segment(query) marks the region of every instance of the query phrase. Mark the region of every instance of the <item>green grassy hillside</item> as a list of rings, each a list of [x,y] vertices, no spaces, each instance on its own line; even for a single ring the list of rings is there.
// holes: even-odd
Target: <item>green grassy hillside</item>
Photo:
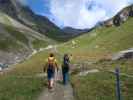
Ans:
[[[128,49],[133,47],[133,18],[129,18],[129,20],[124,23],[119,27],[115,27],[115,26],[107,28],[108,27],[100,27],[95,29],[91,32],[89,33],[76,38],[71,41],[70,41],[62,47],[58,49],[62,52],[69,52],[73,54],[76,57],[81,56],[79,57],[86,59],[84,58],[90,59],[94,58],[94,60],[103,58],[108,57],[114,53],[123,50]],[[75,41],[75,44],[72,44],[72,41]]]
[[[53,42],[54,41],[41,34],[36,31],[33,30],[24,25],[11,17],[4,13],[0,12],[0,35],[1,33],[0,42],[0,50],[7,50],[9,51],[11,49],[20,49],[24,48],[25,50],[25,47],[28,48],[31,46],[36,49],[40,48],[41,47],[45,47],[49,44],[52,44]],[[5,42],[6,41],[8,42]]]
[[[133,28],[132,30],[133,24],[133,18],[130,18],[127,22],[123,24],[119,27],[109,27],[111,28],[102,27],[95,30],[89,34],[76,38],[75,41],[77,41],[77,45],[78,46],[73,49],[68,49],[68,52],[72,53],[74,55],[75,59],[78,58],[77,61],[83,63],[82,61],[89,61],[93,60],[94,61],[98,61],[94,64],[88,65],[86,66],[90,69],[99,69],[100,71],[101,72],[86,75],[85,77],[83,76],[79,77],[79,76],[74,75],[71,80],[74,88],[74,92],[75,94],[76,100],[116,100],[116,78],[115,74],[110,72],[111,71],[115,71],[115,68],[118,67],[120,68],[120,72],[125,74],[120,77],[121,88],[121,92],[122,98],[128,100],[132,100],[133,96],[133,78],[127,76],[132,76],[133,70],[133,61],[132,59],[128,59],[116,61],[111,61],[105,60],[103,59],[108,59],[115,53],[119,52],[119,51],[128,49],[133,47]],[[59,49],[64,52],[65,50],[66,52],[67,48],[72,48],[72,46],[70,42],[69,42],[62,48]]]
[[[114,70],[115,66],[121,66],[121,69],[123,73],[132,73],[132,60],[114,61],[106,61],[100,62],[100,59],[109,58],[112,54],[125,49],[132,48],[133,46],[133,27],[133,18],[129,18],[129,20],[121,25],[120,27],[112,27],[108,28],[104,27],[100,27],[87,34],[85,34],[70,41],[59,45],[57,49],[58,51],[56,55],[58,59],[59,63],[61,59],[62,59],[61,54],[67,53],[71,53],[73,56],[73,62],[84,63],[81,61],[99,61],[96,63],[91,65],[87,65],[87,67],[92,69],[95,68],[99,69],[100,71],[101,72],[97,73],[85,76],[86,77],[81,77],[74,75],[71,77],[75,95],[76,99],[77,100],[115,100],[116,97],[115,92],[115,76],[114,74],[107,71],[108,70]],[[45,64],[45,60],[51,50],[47,50],[49,51],[44,51],[37,54],[31,57],[31,58],[24,62],[15,66],[13,70],[0,76],[0,92],[0,100],[32,100],[36,100],[37,96],[42,90],[46,85],[43,83],[46,83],[45,79],[43,78],[36,77],[36,73],[37,74],[42,72],[43,65]],[[122,92],[123,98],[127,100],[132,100],[133,96],[133,79],[129,77],[121,76],[121,80]],[[73,45],[72,41],[76,42]],[[8,81],[11,84],[7,84]]]

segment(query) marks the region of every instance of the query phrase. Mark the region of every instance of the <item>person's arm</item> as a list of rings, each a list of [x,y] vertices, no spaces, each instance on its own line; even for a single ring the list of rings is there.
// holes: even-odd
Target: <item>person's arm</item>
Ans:
[[[70,63],[70,59],[68,57],[65,61],[65,62],[68,66]]]

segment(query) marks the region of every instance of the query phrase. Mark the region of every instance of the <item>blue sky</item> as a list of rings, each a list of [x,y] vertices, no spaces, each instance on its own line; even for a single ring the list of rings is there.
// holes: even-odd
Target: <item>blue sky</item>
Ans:
[[[31,9],[32,7],[32,10],[38,14],[49,14],[49,0],[27,0],[27,2],[30,7]]]
[[[30,7],[35,13],[46,16],[57,25],[60,27],[71,27],[81,29],[87,28],[91,28],[97,24],[97,23],[108,19],[113,16],[119,11],[123,8],[131,4],[133,4],[133,0],[19,0]]]

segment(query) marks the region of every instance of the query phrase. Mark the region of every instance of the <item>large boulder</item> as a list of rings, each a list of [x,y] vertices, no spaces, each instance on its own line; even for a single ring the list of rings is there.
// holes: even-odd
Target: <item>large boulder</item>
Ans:
[[[112,60],[116,60],[125,59],[133,59],[133,48],[127,50],[125,50],[113,55]]]
[[[121,20],[120,16],[118,15],[114,17],[113,22],[115,26],[120,26]]]
[[[6,68],[8,68],[8,65],[6,64],[0,63],[0,71],[1,71]]]
[[[133,17],[133,5],[130,9],[129,16],[132,17]]]

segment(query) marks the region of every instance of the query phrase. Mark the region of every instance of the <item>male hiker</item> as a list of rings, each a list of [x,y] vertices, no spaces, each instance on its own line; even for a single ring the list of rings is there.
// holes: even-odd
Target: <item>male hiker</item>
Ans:
[[[69,79],[69,75],[70,63],[70,59],[68,55],[69,54],[65,54],[63,58],[62,70],[63,80],[63,84],[66,85],[68,83]]]
[[[44,71],[47,71],[48,83],[48,88],[51,89],[53,88],[54,82],[55,73],[56,69],[58,70],[57,60],[55,58],[54,54],[52,53],[51,52],[47,60],[46,61],[46,65],[44,69],[47,69]]]

